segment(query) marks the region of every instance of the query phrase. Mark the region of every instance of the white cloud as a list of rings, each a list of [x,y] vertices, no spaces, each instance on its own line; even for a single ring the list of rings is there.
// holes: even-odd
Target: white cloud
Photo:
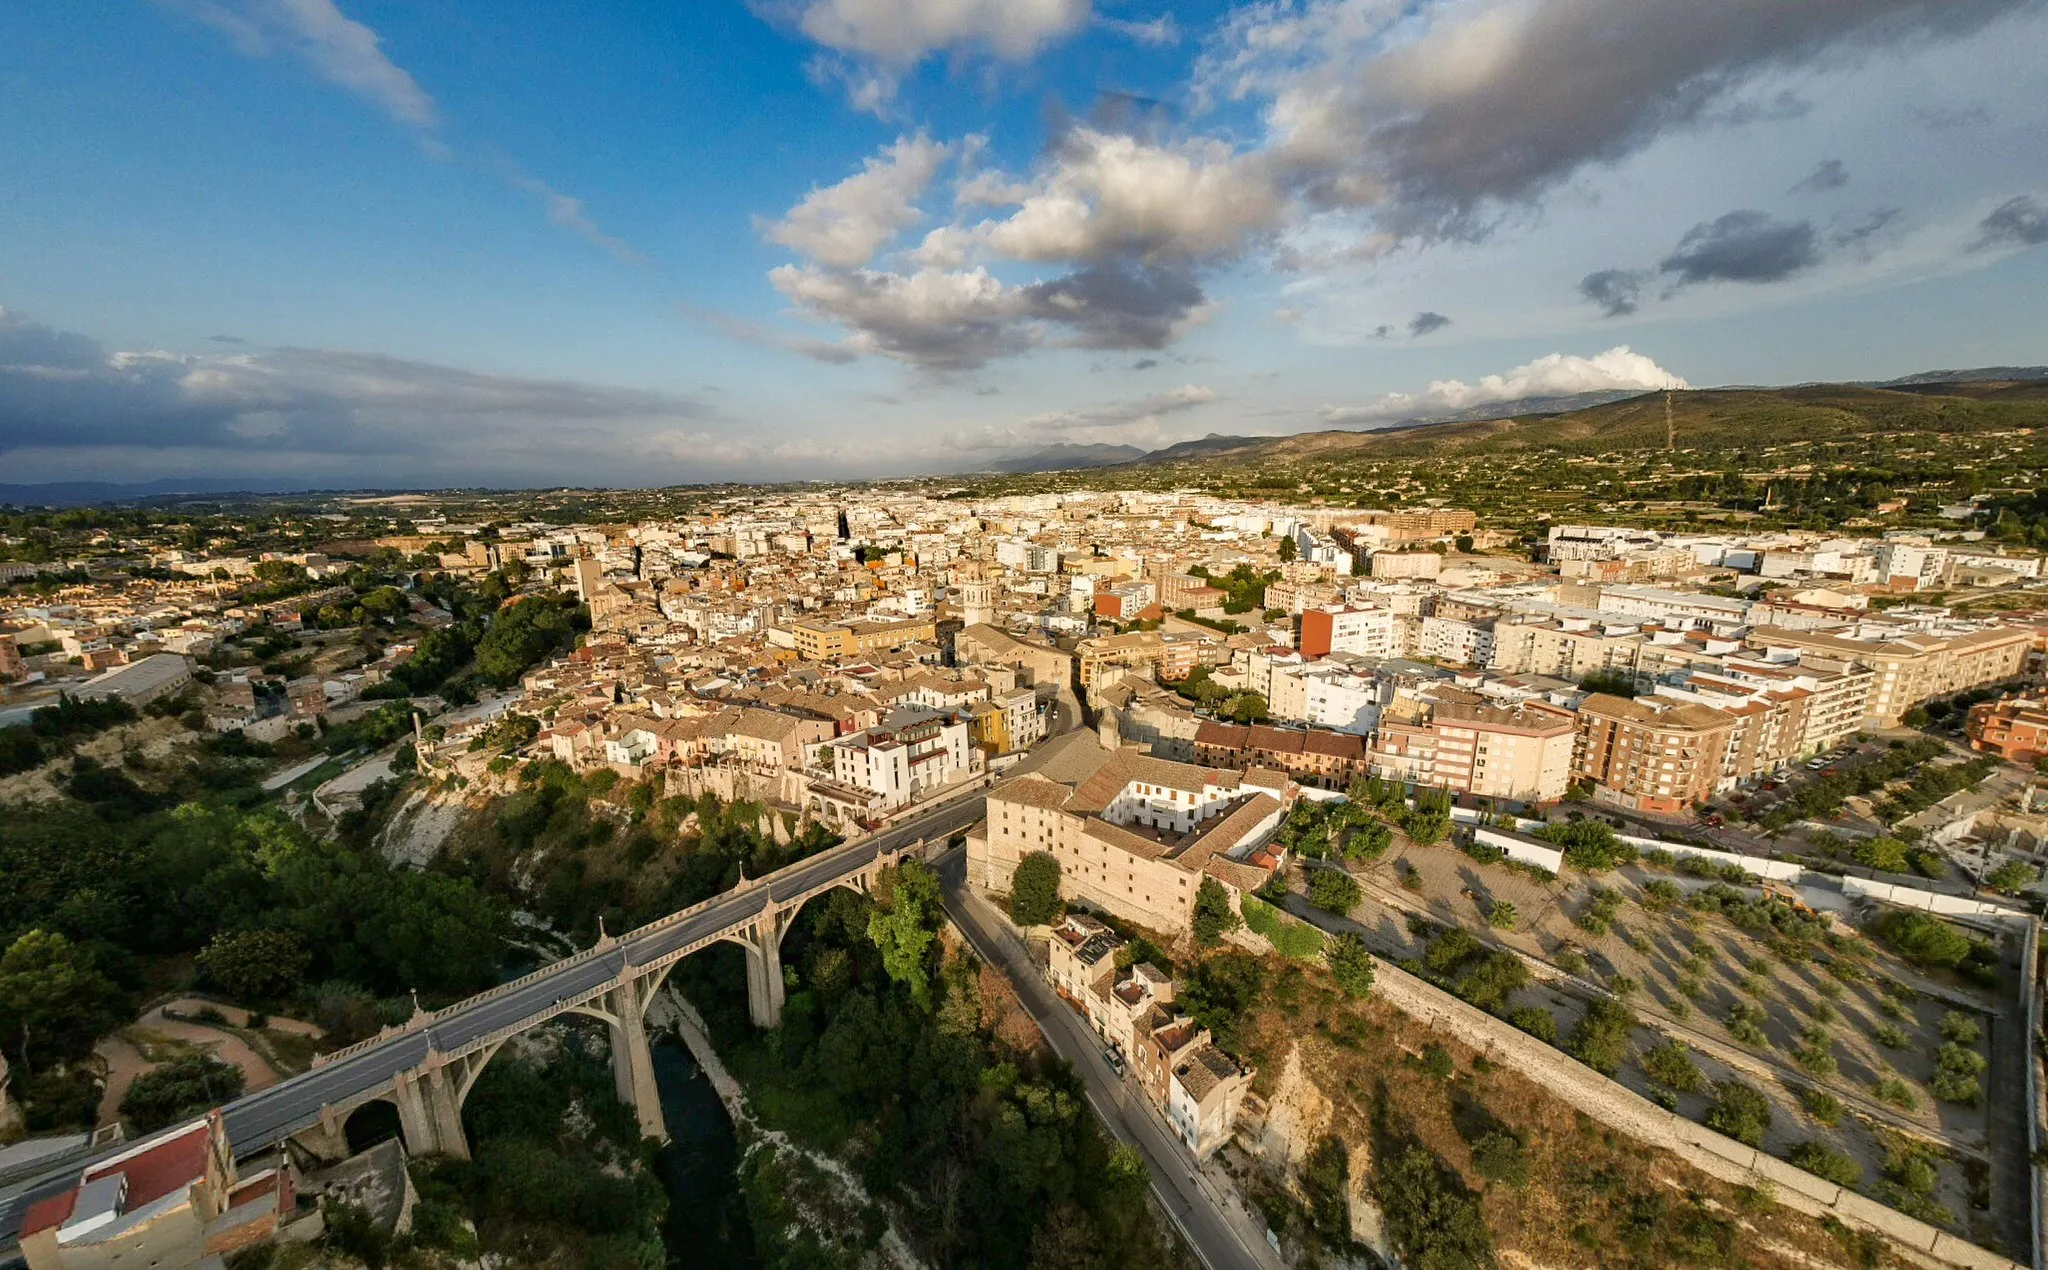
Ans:
[[[1132,20],[1100,16],[1096,17],[1096,24],[1145,46],[1164,47],[1175,45],[1180,41],[1181,33],[1172,15],[1167,12],[1149,20]]]
[[[1237,155],[1225,142],[1198,140],[1175,146],[1153,145],[1131,137],[1076,127],[1048,165],[1029,186],[1010,215],[983,223],[976,232],[992,251],[1011,259],[1036,262],[1090,262],[1112,257],[1203,258],[1237,253],[1251,234],[1271,227],[1284,212],[1285,202],[1255,157]],[[997,188],[993,183],[976,188],[981,197]]]
[[[436,105],[410,74],[386,56],[377,32],[341,13],[332,0],[164,0],[169,4],[228,34],[247,56],[266,56],[281,48],[307,64],[316,74],[381,110],[395,121],[422,130],[436,125]]]
[[[902,138],[864,161],[863,170],[830,186],[814,188],[781,219],[765,227],[765,237],[827,265],[843,269],[865,265],[896,235],[920,222],[924,215],[913,202],[925,192],[943,162],[954,148],[921,135]]]
[[[909,67],[931,53],[964,48],[981,48],[1004,60],[1021,61],[1081,28],[1090,16],[1090,0],[811,0],[801,5],[796,24],[806,36],[829,49],[898,68]]]
[[[457,153],[437,132],[440,122],[435,103],[410,74],[384,53],[382,39],[373,29],[344,15],[332,0],[158,0],[226,34],[246,57],[267,57],[281,49],[298,58],[323,79],[338,86],[416,133],[423,152],[437,161],[451,161]],[[548,220],[628,264],[645,264],[644,256],[597,225],[581,199],[565,194],[504,159],[486,159],[486,165],[511,187],[538,200]]]
[[[646,258],[621,240],[604,232],[589,215],[582,200],[565,194],[508,163],[501,172],[505,180],[515,188],[531,195],[540,202],[550,223],[566,229],[612,255],[623,263],[637,265],[646,264]]]
[[[1501,374],[1488,375],[1473,383],[1456,380],[1434,381],[1421,394],[1389,393],[1374,402],[1357,406],[1323,406],[1317,415],[1330,424],[1383,423],[1461,411],[1489,404],[1602,391],[1646,391],[1687,388],[1687,382],[1626,346],[1617,346],[1591,357],[1552,353]]]

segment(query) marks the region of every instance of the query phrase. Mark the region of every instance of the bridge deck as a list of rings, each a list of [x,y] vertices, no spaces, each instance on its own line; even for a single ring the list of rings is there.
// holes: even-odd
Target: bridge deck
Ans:
[[[793,863],[764,878],[632,931],[607,947],[579,953],[518,980],[436,1012],[422,1025],[341,1051],[309,1071],[239,1099],[222,1109],[229,1137],[238,1157],[258,1153],[319,1122],[323,1107],[344,1107],[380,1094],[400,1073],[421,1066],[431,1049],[450,1057],[473,1051],[605,992],[629,968],[649,971],[745,928],[773,901],[780,903],[805,900],[861,871],[885,851],[897,849],[915,839],[942,836],[969,825],[983,814],[984,797],[962,798],[875,835]]]

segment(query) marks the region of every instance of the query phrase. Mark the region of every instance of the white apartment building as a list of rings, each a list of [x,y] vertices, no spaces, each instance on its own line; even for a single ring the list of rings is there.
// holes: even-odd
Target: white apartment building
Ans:
[[[876,727],[831,740],[821,747],[836,784],[876,795],[874,806],[885,808],[900,806],[968,774],[974,766],[967,725],[954,716],[920,708],[890,711]]]
[[[1395,614],[1391,609],[1382,607],[1366,608],[1340,606],[1305,610],[1302,615],[1299,648],[1305,656],[1313,658],[1335,653],[1381,657],[1395,655],[1398,650],[1398,636]]]
[[[995,554],[998,564],[1024,572],[1051,574],[1059,571],[1059,551],[1055,548],[1017,539],[997,540]]]
[[[1748,600],[1654,587],[1609,586],[1602,589],[1598,604],[1599,611],[1621,616],[1650,619],[1669,629],[1732,627],[1743,624],[1752,605]]]
[[[1482,623],[1430,616],[1420,620],[1415,649],[1417,655],[1449,663],[1474,666],[1486,666],[1494,651],[1494,635],[1491,622]]]
[[[1905,541],[1887,541],[1878,547],[1876,553],[1878,580],[1892,587],[1910,583],[1910,589],[1931,589],[1941,584],[1949,562],[1949,551],[1928,544]]]

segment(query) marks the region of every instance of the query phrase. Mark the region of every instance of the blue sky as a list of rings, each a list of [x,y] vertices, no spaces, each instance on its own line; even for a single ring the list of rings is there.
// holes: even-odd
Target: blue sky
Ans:
[[[11,10],[0,73],[0,481],[232,477],[275,486],[614,483],[960,470],[1057,442],[1157,445],[1192,435],[1371,425],[1518,396],[1592,389],[1885,377],[1934,367],[2048,362],[2048,6],[2001,0],[1287,0],[1239,5],[1120,0],[829,0],[459,4],[451,0],[28,0]]]

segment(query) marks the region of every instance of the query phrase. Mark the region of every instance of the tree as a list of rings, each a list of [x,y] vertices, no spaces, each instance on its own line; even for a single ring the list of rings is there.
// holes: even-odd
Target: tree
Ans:
[[[197,958],[202,970],[232,996],[241,1001],[269,1000],[282,995],[296,986],[310,965],[311,957],[297,938],[286,931],[247,930],[216,935]]]
[[[1992,889],[2011,894],[2016,894],[2041,880],[2041,869],[2018,859],[2008,859],[1986,877],[1986,885]]]
[[[1214,946],[1227,934],[1242,926],[1242,919],[1231,902],[1229,892],[1213,878],[1205,876],[1198,888],[1193,907],[1192,930],[1197,943],[1205,947]]]
[[[1298,556],[1298,548],[1293,536],[1283,536],[1278,547],[1278,558],[1281,563],[1290,563],[1296,560]]]
[[[869,918],[868,937],[880,951],[887,975],[906,986],[919,1006],[928,1010],[932,1004],[932,981],[927,956],[943,916],[938,876],[924,861],[910,859],[882,871],[876,883],[877,906]]]
[[[122,1098],[120,1110],[139,1132],[148,1133],[201,1115],[242,1095],[246,1078],[239,1069],[206,1053],[178,1057],[139,1076]]]
[[[1241,1039],[1237,1031],[1248,1013],[1262,997],[1266,976],[1263,960],[1247,953],[1231,951],[1210,956],[1193,966],[1181,988],[1180,1001],[1199,1025],[1211,1030],[1221,1048],[1237,1051]]]
[[[1878,836],[1857,843],[1852,849],[1852,859],[1857,865],[1882,872],[1902,873],[1909,869],[1906,844],[1896,838],[1888,836]]]
[[[1339,986],[1349,997],[1362,998],[1368,995],[1374,983],[1375,971],[1373,960],[1363,940],[1357,933],[1346,931],[1330,937],[1324,944],[1325,961]]]
[[[1773,1121],[1769,1099],[1753,1087],[1742,1082],[1730,1079],[1717,1082],[1714,1086],[1716,1097],[1708,1109],[1704,1121],[1707,1127],[1753,1147],[1761,1146],[1764,1136]]]
[[[1344,914],[1356,907],[1362,898],[1360,886],[1345,869],[1328,867],[1315,869],[1311,874],[1308,889],[1310,901],[1318,907],[1333,913]]]
[[[120,990],[92,964],[92,959],[63,936],[49,931],[33,930],[14,941],[0,958],[0,1050],[15,1057],[24,1071],[33,1071],[37,1062],[57,1062],[85,1056],[98,1036],[119,1021]]]
[[[1027,854],[1020,860],[1014,872],[1009,908],[1013,921],[1020,926],[1032,926],[1048,924],[1059,917],[1061,909],[1060,883],[1061,872],[1058,860],[1049,853],[1040,851]]]
[[[1455,551],[1461,554],[1471,554],[1475,544],[1473,537],[1469,535],[1458,535],[1454,540],[1453,546]]]
[[[1612,671],[1598,671],[1583,677],[1578,685],[1581,690],[1590,693],[1597,693],[1633,699],[1637,691],[1633,677],[1624,673]]]
[[[1246,691],[1231,697],[1225,709],[1226,715],[1234,722],[1246,725],[1262,722],[1270,717],[1268,702],[1264,696],[1256,692]]]

